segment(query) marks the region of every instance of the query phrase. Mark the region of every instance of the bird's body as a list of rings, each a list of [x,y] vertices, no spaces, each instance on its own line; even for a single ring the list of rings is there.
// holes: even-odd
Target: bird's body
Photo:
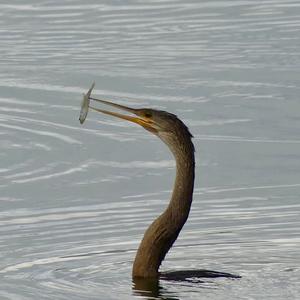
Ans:
[[[91,98],[90,99],[125,110],[138,116],[134,117],[91,107],[94,110],[130,121],[134,122],[142,126],[147,130],[156,135],[167,145],[175,157],[176,163],[176,176],[172,196],[169,204],[167,208],[149,227],[146,231],[137,252],[134,263],[132,273],[133,277],[151,278],[160,276],[158,270],[165,256],[177,238],[188,217],[192,201],[194,184],[194,172],[195,168],[194,151],[194,146],[192,142],[192,136],[184,123],[173,114],[164,111],[152,109],[134,109],[109,102],[108,101]]]

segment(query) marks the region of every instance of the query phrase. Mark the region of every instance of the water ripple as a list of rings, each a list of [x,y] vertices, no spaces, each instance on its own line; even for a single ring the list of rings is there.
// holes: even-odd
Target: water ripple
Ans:
[[[70,137],[59,133],[52,132],[41,130],[36,130],[28,128],[26,128],[14,125],[4,124],[0,124],[0,127],[16,130],[20,131],[25,132],[31,133],[37,135],[46,136],[54,138],[70,144],[82,144],[81,142]]]

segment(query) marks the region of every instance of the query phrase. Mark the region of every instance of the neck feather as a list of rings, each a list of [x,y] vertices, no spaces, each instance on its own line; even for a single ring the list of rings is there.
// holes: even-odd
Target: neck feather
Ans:
[[[163,259],[177,238],[188,217],[192,201],[194,182],[194,171],[195,167],[194,154],[194,147],[190,138],[189,139],[176,143],[175,147],[169,146],[176,160],[176,176],[172,196],[169,204],[167,208],[149,227],[145,233],[142,241],[137,252],[133,267],[133,277],[157,277],[159,274],[158,270]]]

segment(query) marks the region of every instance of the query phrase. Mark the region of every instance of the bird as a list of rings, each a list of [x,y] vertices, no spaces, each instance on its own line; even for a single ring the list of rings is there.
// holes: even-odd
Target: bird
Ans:
[[[193,137],[188,128],[176,115],[166,111],[148,108],[133,108],[108,101],[95,98],[89,96],[89,100],[93,100],[117,108],[130,114],[125,114],[103,109],[97,108],[89,104],[89,109],[135,123],[139,125],[162,140],[167,146],[173,155],[176,162],[176,172],[173,190],[169,203],[165,210],[153,221],[145,232],[136,254],[132,270],[132,278],[142,278],[146,279],[157,278],[160,276],[159,268],[166,255],[171,248],[188,218],[193,198],[194,183],[195,177],[195,148],[192,139]],[[210,277],[226,276],[231,277],[231,274],[219,272],[201,270],[201,274]]]

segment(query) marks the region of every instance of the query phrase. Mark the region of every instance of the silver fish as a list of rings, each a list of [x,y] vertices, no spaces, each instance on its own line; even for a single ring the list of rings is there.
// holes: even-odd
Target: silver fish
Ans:
[[[81,124],[83,124],[87,116],[89,108],[90,100],[90,98],[89,100],[92,91],[95,85],[95,82],[93,82],[92,85],[86,94],[83,94],[83,99],[81,105],[80,115],[79,119]]]

